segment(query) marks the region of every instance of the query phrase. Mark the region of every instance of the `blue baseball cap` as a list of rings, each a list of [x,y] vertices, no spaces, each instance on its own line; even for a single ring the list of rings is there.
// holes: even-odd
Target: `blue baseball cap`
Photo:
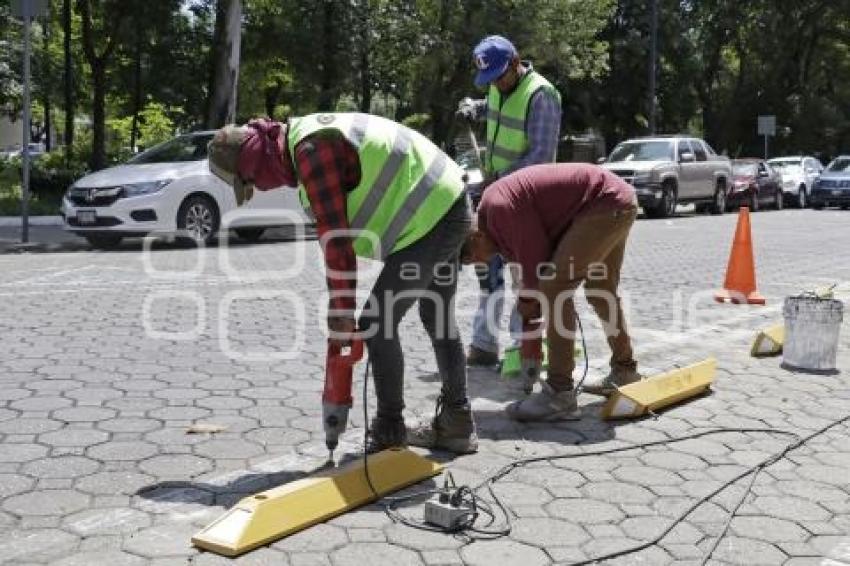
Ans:
[[[504,37],[496,35],[485,37],[473,50],[473,61],[478,71],[475,80],[476,86],[482,87],[496,80],[504,74],[513,58],[517,57],[518,53],[514,45]]]

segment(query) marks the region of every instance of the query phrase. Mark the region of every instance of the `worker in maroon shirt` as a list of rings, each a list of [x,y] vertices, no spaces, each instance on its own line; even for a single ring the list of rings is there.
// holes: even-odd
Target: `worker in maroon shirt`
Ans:
[[[612,352],[610,374],[595,383],[585,384],[582,390],[608,396],[616,387],[640,380],[621,306],[618,286],[628,235],[637,214],[636,198],[633,188],[615,175],[596,165],[558,163],[529,166],[497,181],[485,191],[477,212],[477,227],[473,228],[465,247],[464,261],[484,262],[498,252],[520,267],[522,283],[518,308],[525,321],[545,316],[549,350],[548,376],[540,390],[508,407],[508,415],[520,421],[550,421],[578,419],[580,415],[573,384],[576,319],[573,297],[576,290],[583,282],[588,300],[601,320]]]
[[[471,220],[470,206],[464,192],[463,171],[424,136],[395,122],[376,116],[354,113],[330,113],[291,118],[285,123],[254,119],[247,127],[228,127],[220,130],[210,144],[209,169],[233,186],[238,198],[250,198],[249,184],[260,190],[300,186],[302,202],[311,208],[324,254],[329,292],[328,325],[331,340],[343,346],[358,334],[365,340],[373,372],[378,412],[371,425],[369,452],[409,444],[461,453],[476,452],[478,441],[467,392],[465,358],[454,316],[454,304],[459,266],[459,251],[469,231]],[[435,418],[429,423],[407,429],[403,420],[404,360],[397,329],[406,312],[418,301],[421,320],[431,340],[442,382]],[[384,265],[356,324],[354,318],[357,283],[357,255],[382,261]]]

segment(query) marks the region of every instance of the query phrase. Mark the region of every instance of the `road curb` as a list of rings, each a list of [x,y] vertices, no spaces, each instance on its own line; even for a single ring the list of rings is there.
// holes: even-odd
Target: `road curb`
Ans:
[[[61,216],[55,215],[57,216],[33,216],[29,217],[29,225],[34,226],[63,226],[63,220]],[[22,227],[22,218],[19,216],[0,216],[0,227]]]

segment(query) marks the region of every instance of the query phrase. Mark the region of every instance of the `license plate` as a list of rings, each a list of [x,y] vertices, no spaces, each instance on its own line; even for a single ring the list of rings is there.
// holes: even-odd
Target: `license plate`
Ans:
[[[82,225],[86,225],[95,224],[97,220],[97,214],[95,210],[78,210],[76,215],[78,223]]]

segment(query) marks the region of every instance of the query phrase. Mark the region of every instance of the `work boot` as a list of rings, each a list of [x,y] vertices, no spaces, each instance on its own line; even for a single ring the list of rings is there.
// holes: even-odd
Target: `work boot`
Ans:
[[[469,349],[466,362],[468,366],[485,367],[493,366],[497,365],[499,361],[498,354],[495,352],[486,351],[475,346],[470,346]]]
[[[407,429],[407,437],[409,445],[423,448],[444,450],[458,454],[468,454],[476,452],[478,448],[478,438],[470,404],[466,401],[463,405],[452,407],[443,404],[442,394],[438,399],[434,418],[428,423],[421,424]]]
[[[556,391],[547,382],[541,381],[541,391],[533,393],[523,400],[513,403],[505,409],[510,418],[522,422],[549,422],[579,420],[582,416],[577,404],[575,391],[571,389]]]
[[[375,453],[386,449],[403,447],[407,445],[406,430],[403,418],[393,419],[388,419],[380,417],[376,417],[372,420],[365,449],[367,453]]]
[[[613,365],[608,375],[601,380],[584,384],[582,391],[593,394],[607,397],[614,393],[618,387],[641,381],[642,377],[638,371],[635,363],[629,364],[617,364]]]

